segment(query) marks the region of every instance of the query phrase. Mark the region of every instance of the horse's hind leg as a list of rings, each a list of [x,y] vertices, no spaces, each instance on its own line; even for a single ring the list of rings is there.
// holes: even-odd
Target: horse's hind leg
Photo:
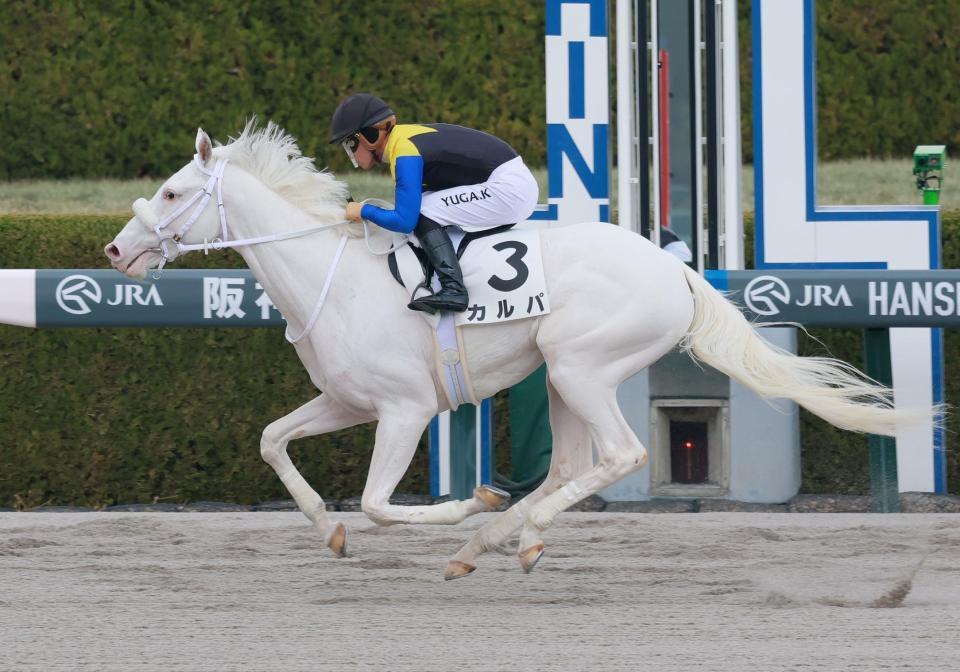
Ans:
[[[548,474],[540,486],[506,511],[502,512],[479,528],[469,542],[463,546],[449,563],[445,575],[446,580],[465,576],[475,570],[477,556],[497,548],[523,525],[532,506],[561,487],[570,480],[586,472],[592,465],[592,453],[589,433],[585,425],[567,406],[548,378],[547,383],[549,406],[549,417],[553,439],[553,447]]]
[[[323,434],[367,422],[373,418],[345,408],[326,395],[321,395],[292,412],[268,425],[263,432],[261,440],[261,457],[272,466],[296,502],[301,511],[312,521],[328,546],[341,558],[346,552],[346,530],[342,524],[332,522],[327,516],[324,502],[315,490],[309,485],[296,468],[287,453],[287,446],[291,440],[308,436]]]
[[[562,511],[646,465],[647,451],[628,425],[621,412],[616,397],[616,383],[604,382],[602,373],[597,370],[565,370],[561,367],[556,367],[551,373],[551,379],[570,409],[587,424],[599,460],[597,464],[545,497],[530,509],[521,532],[518,553],[521,565],[528,573],[543,554],[542,533]]]

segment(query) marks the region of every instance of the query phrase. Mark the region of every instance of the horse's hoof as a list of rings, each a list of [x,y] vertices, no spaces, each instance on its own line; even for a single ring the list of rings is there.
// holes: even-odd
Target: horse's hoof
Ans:
[[[463,578],[476,570],[476,566],[452,559],[448,564],[444,574],[444,579],[449,581],[454,579]]]
[[[529,574],[543,555],[544,551],[544,547],[543,543],[538,543],[520,552],[518,556],[519,561],[524,572]]]
[[[498,508],[502,504],[510,499],[510,493],[490,485],[480,485],[474,489],[474,496],[485,504],[490,511]]]
[[[337,557],[346,557],[347,553],[347,531],[345,527],[341,522],[337,524],[327,544]]]

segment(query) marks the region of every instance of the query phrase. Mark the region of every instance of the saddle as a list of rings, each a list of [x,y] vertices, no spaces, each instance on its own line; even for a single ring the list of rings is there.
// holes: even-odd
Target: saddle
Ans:
[[[456,248],[457,259],[461,259],[463,254],[467,247],[472,241],[500,233],[511,229],[516,224],[508,224],[474,232],[460,232],[460,238],[459,242],[450,237]],[[423,281],[417,287],[429,288],[428,283],[434,275],[434,270],[429,263],[425,253],[419,246],[419,242],[414,238],[408,238],[407,244],[418,260],[424,275]],[[397,259],[397,251],[388,254],[388,266],[393,277],[402,286],[406,286],[402,277]]]
[[[478,403],[470,380],[462,334],[463,327],[544,316],[550,312],[540,248],[540,231],[528,229],[513,229],[511,224],[477,232],[464,233],[456,229],[451,231],[451,239],[463,271],[464,282],[470,298],[465,312],[417,313],[430,324],[434,333],[435,365],[451,408],[455,409],[462,403]],[[413,296],[430,282],[438,283],[424,253],[410,239],[387,256],[391,275]]]

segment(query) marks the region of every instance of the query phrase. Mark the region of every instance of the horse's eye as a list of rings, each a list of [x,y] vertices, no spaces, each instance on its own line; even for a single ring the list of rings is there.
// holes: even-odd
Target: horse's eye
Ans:
[[[164,190],[162,197],[163,199],[169,201],[175,200],[176,196],[175,192],[171,190]]]

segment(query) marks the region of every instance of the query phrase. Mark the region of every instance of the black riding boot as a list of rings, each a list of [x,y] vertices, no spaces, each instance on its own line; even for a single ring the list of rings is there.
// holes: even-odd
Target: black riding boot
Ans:
[[[463,283],[462,272],[454,249],[449,237],[442,227],[437,226],[422,233],[418,230],[417,235],[430,264],[437,273],[441,287],[438,293],[417,298],[407,305],[412,310],[430,312],[444,311],[463,312],[468,306],[468,295]]]

